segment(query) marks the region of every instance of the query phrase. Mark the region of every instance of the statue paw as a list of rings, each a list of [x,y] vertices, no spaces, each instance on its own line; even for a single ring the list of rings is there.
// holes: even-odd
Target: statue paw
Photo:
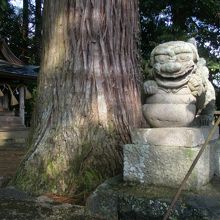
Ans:
[[[157,85],[156,81],[153,80],[149,80],[145,82],[144,85],[144,89],[145,93],[149,95],[153,95],[153,94],[157,93],[158,89],[158,85]]]
[[[203,85],[202,79],[199,75],[195,75],[195,73],[190,79],[188,83],[188,85],[191,91],[192,95],[196,96],[200,96],[205,90],[204,83]]]

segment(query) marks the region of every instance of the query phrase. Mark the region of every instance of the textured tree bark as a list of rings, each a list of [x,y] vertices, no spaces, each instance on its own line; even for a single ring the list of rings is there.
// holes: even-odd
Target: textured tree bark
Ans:
[[[25,190],[37,193],[49,192],[72,195],[88,190],[92,190],[102,179],[121,172],[122,156],[122,144],[130,142],[130,130],[134,127],[141,127],[142,116],[138,80],[140,80],[138,66],[138,55],[137,45],[139,29],[138,4],[136,0],[62,0],[45,0],[44,13],[42,59],[39,79],[38,96],[36,110],[34,116],[34,128],[30,143],[31,147],[27,157],[22,164],[15,177],[13,183]]]

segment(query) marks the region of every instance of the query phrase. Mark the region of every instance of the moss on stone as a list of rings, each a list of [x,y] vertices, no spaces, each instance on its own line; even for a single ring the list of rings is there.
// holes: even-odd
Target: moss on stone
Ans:
[[[184,148],[184,152],[186,157],[190,159],[194,158],[195,157],[195,153],[194,149],[189,147],[190,148]]]

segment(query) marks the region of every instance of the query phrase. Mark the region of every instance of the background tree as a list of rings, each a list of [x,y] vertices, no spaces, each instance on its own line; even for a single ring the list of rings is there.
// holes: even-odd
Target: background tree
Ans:
[[[18,7],[12,4],[14,1],[6,0],[0,0],[0,33],[1,37],[7,42],[10,48],[15,54],[18,57],[22,60],[27,64],[32,64],[39,65],[40,61],[39,58],[41,37],[42,19],[41,13],[42,11],[42,4],[43,6],[42,0],[31,1],[29,0],[23,0],[23,7]]]
[[[41,43],[41,38],[42,22],[42,13],[41,15],[42,9],[42,0],[35,0],[35,34],[34,38],[35,42],[34,41],[35,51],[35,61],[38,65],[40,63],[40,59]]]
[[[5,0],[1,0],[0,3],[0,37],[4,39],[9,45],[13,52],[19,57],[22,51],[21,47],[22,41],[22,37],[21,26],[20,22],[19,13],[16,13],[16,9],[9,2]]]
[[[140,4],[142,39],[142,54],[145,59],[148,59],[150,51],[157,45],[160,43],[172,40],[186,40],[194,36],[198,44],[199,54],[207,59],[212,79],[216,78],[218,80],[220,69],[220,65],[218,60],[220,56],[220,27],[219,29],[220,19],[219,15],[220,9],[220,1],[216,0],[198,0],[194,1],[186,0],[168,0],[157,2],[157,4],[152,0],[140,0]]]
[[[140,127],[142,119],[140,96],[138,85],[139,76],[137,55],[138,27],[138,2],[133,0],[114,0],[110,1],[100,0],[72,1],[46,0],[44,5],[42,58],[39,82],[38,95],[32,137],[30,143],[30,150],[27,157],[22,164],[13,182],[24,190],[37,193],[50,192],[62,194],[76,195],[84,190],[91,190],[105,178],[115,175],[121,171],[121,150],[123,143],[130,143],[130,130],[134,127]]]
[[[22,54],[20,56],[21,59],[27,62],[28,61],[26,56],[28,48],[28,42],[29,26],[29,0],[23,0],[23,4],[22,21]]]

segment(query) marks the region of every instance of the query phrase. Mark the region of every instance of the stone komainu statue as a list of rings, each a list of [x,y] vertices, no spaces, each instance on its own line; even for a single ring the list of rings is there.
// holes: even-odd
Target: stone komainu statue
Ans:
[[[215,109],[215,93],[214,88],[208,78],[209,74],[208,68],[206,66],[206,61],[198,55],[197,49],[193,43],[180,41],[173,41],[161,44],[154,48],[151,54],[149,70],[153,80],[149,80],[144,83],[144,90],[147,95],[146,102],[143,106],[143,111],[145,118],[151,127],[178,127],[195,126],[208,125],[212,122]]]

